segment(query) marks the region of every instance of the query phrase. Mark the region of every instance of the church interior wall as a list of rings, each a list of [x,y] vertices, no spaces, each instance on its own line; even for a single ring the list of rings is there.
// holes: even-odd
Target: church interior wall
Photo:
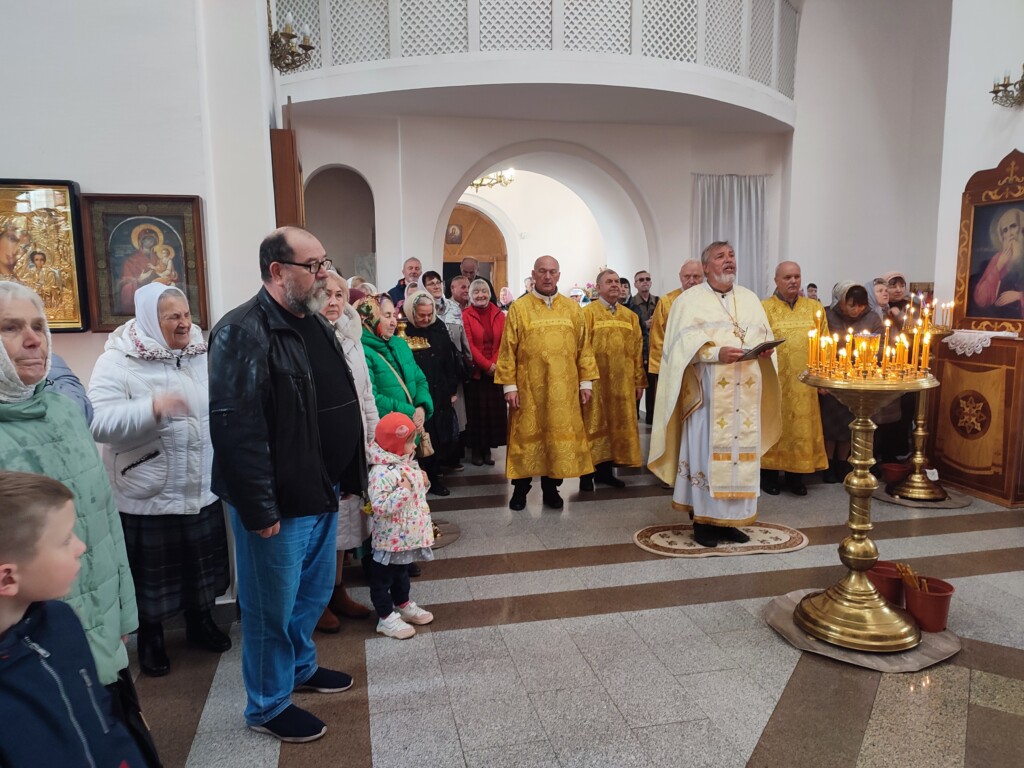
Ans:
[[[995,167],[1013,149],[1024,150],[1024,110],[1004,108],[991,103],[991,95],[987,93],[995,76],[1001,79],[1007,69],[1013,81],[1020,78],[1024,55],[1020,45],[1021,31],[1024,27],[1024,4],[1016,0],[954,0],[953,6],[944,130],[945,140],[942,150],[941,181],[938,205],[935,259],[936,290],[939,296],[948,299],[952,298],[955,279],[962,195],[967,182],[976,171]]]
[[[868,0],[852,3],[836,0],[808,0],[802,9],[796,80],[797,113],[793,136],[792,175],[788,217],[788,257],[802,263],[804,278],[818,283],[821,295],[827,295],[833,283],[842,279],[864,280],[900,266],[911,280],[930,281],[933,277],[941,149],[943,145],[943,107],[950,20],[950,0]],[[986,73],[976,85],[980,90],[992,73]],[[1000,23],[989,17],[987,27]]]

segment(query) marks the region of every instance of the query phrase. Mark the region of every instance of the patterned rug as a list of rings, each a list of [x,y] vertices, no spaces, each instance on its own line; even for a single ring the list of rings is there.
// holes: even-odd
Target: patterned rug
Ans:
[[[642,549],[662,556],[691,558],[792,552],[808,546],[808,538],[800,531],[783,525],[768,523],[757,523],[740,528],[750,537],[750,541],[743,544],[720,542],[716,548],[705,548],[693,540],[692,525],[660,525],[647,527],[634,534],[634,543]]]

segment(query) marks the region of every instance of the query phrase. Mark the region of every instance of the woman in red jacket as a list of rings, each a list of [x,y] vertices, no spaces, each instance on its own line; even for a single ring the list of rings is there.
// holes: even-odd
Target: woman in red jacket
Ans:
[[[467,417],[466,444],[471,450],[471,462],[478,467],[483,464],[494,465],[490,448],[507,445],[507,408],[501,386],[494,383],[494,376],[505,319],[504,313],[490,302],[490,289],[486,281],[478,279],[470,284],[470,303],[463,311],[463,321],[474,363],[472,376],[464,385]]]

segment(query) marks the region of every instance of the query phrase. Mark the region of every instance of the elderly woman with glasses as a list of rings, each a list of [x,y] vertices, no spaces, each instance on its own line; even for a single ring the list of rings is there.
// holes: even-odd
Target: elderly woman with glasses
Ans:
[[[450,495],[442,480],[441,463],[448,463],[458,441],[458,423],[454,408],[457,398],[458,385],[461,381],[461,364],[445,323],[437,317],[433,297],[421,291],[410,296],[406,304],[409,322],[406,332],[414,359],[426,377],[434,407],[433,414],[424,423],[435,451],[435,455],[423,458],[420,462],[431,483],[430,493],[441,496]]]
[[[471,451],[471,461],[476,466],[495,464],[490,449],[505,445],[507,440],[507,409],[502,388],[493,381],[501,340],[505,325],[505,314],[490,301],[490,288],[484,280],[475,280],[470,286],[470,304],[462,314],[473,357],[473,371],[470,379],[465,382],[467,418],[466,443]]]

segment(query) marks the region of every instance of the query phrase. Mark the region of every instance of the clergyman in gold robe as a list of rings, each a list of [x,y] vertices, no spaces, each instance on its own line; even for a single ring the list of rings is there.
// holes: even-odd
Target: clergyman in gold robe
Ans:
[[[808,365],[807,333],[824,321],[824,309],[818,301],[800,296],[801,270],[797,262],[785,261],[778,264],[775,273],[776,291],[762,303],[775,337],[789,339],[777,350],[778,372],[782,397],[782,434],[778,442],[761,458],[761,489],[769,495],[780,494],[779,471],[785,472],[785,487],[796,496],[804,496],[808,493],[800,476],[827,468],[817,390],[800,382],[797,377]]]
[[[591,400],[582,408],[589,441],[591,458],[595,465],[595,472],[581,477],[580,491],[593,491],[595,482],[621,488],[626,484],[614,475],[613,466],[642,466],[636,405],[648,384],[643,363],[642,334],[637,314],[618,302],[623,290],[616,271],[605,269],[597,275],[598,300],[587,305],[583,311],[600,377],[594,384]]]
[[[689,512],[694,520],[694,538],[701,546],[714,547],[720,542],[744,542],[750,539],[740,528],[756,520],[761,455],[777,441],[781,431],[778,378],[771,349],[750,360],[742,359],[752,347],[774,338],[760,300],[753,292],[736,284],[736,259],[732,246],[720,241],[710,244],[700,256],[707,282],[688,289],[672,307],[667,325],[648,466],[665,483],[673,484],[673,507]]]
[[[572,300],[558,293],[559,264],[552,256],[542,256],[535,262],[532,274],[535,289],[511,303],[501,341],[494,379],[503,388],[510,411],[506,472],[514,488],[509,507],[514,510],[523,510],[533,477],[540,475],[544,505],[559,510],[564,504],[557,490],[563,478],[580,476],[594,471],[581,409],[590,399],[594,382],[599,376],[581,308]]]

